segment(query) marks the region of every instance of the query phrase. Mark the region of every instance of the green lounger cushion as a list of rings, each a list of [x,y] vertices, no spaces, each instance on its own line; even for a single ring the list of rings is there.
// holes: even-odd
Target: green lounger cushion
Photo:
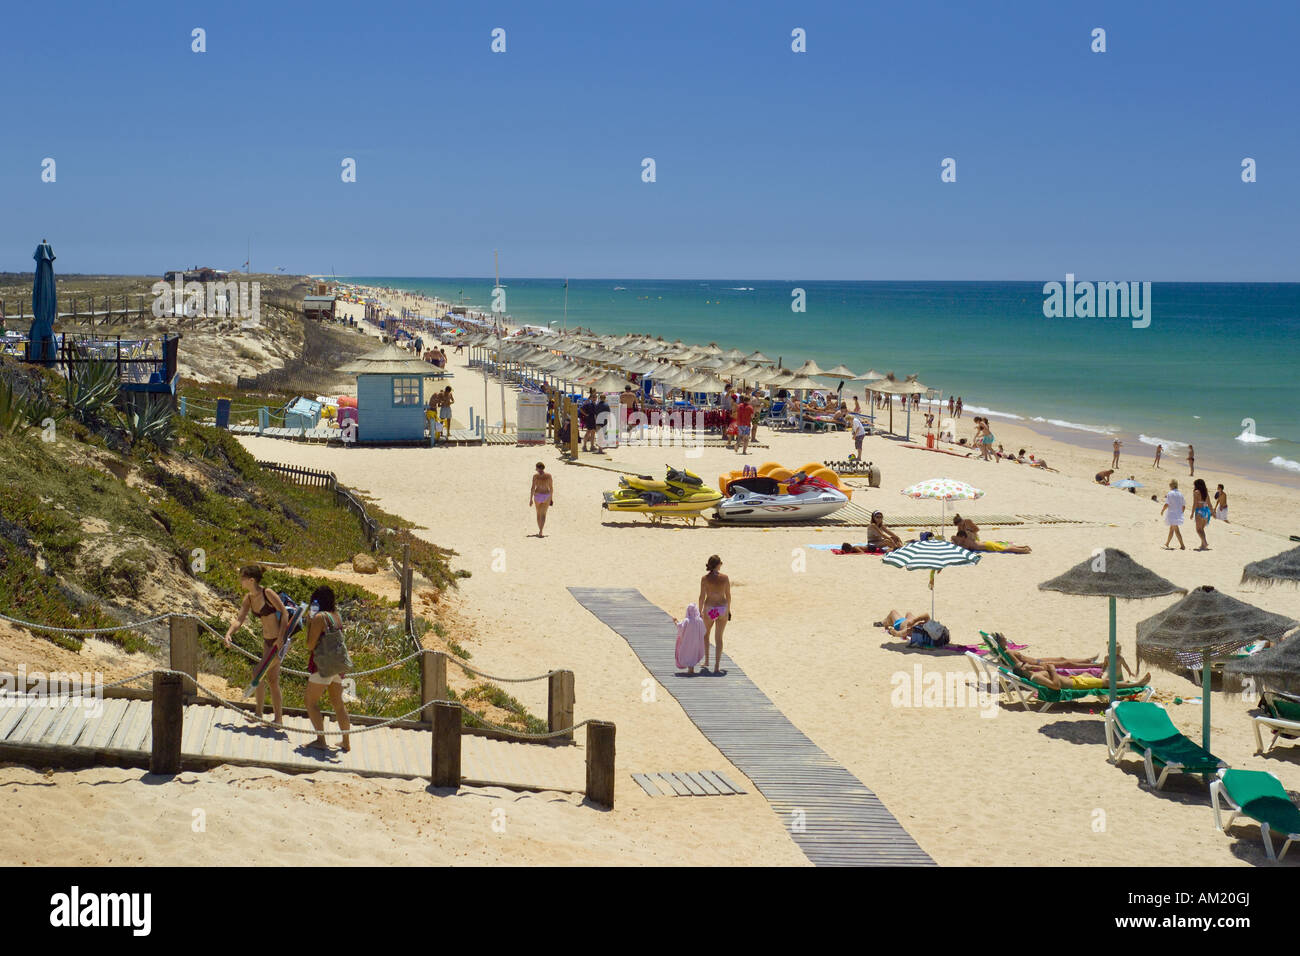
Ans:
[[[1263,698],[1263,707],[1273,718],[1300,722],[1300,702],[1274,693],[1264,693]]]
[[[1132,741],[1142,749],[1151,751],[1153,760],[1160,764],[1180,763],[1188,772],[1209,771],[1221,766],[1223,762],[1177,730],[1164,708],[1152,702],[1130,701],[1116,705],[1115,717]]]
[[[1267,823],[1271,829],[1288,835],[1300,833],[1300,808],[1292,801],[1279,781],[1271,774],[1261,771],[1227,770],[1220,776],[1229,797],[1249,816],[1259,822]]]

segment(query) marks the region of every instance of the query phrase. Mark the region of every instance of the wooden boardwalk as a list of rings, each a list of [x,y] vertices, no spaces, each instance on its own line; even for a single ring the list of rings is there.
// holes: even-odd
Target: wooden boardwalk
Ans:
[[[798,846],[815,865],[934,865],[932,860],[864,784],[833,760],[792,724],[730,658],[724,656],[725,677],[689,676],[676,670],[674,658],[675,630],[670,616],[648,601],[634,588],[569,588],[570,593],[597,618],[625,638],[652,675],[677,699],[690,719],[765,796]]]
[[[333,770],[363,775],[429,779],[431,773],[432,736],[429,730],[388,727],[351,736],[351,752],[302,750],[301,745],[314,739],[309,735],[283,733],[245,719],[223,707],[195,703],[185,706],[181,753],[185,766],[213,766],[224,764],[264,767],[294,773]],[[59,703],[0,695],[0,759],[39,763],[41,755],[74,750],[129,762],[138,757],[146,767],[152,743],[151,701],[116,698],[100,700],[101,712],[88,708],[80,697]],[[465,733],[461,739],[463,784],[498,784],[518,789],[582,792],[585,785],[585,749],[582,745],[561,746],[508,742]],[[285,716],[286,726],[310,730],[308,718]],[[327,718],[326,730],[338,730],[337,724]],[[339,737],[329,737],[330,744],[338,744]]]

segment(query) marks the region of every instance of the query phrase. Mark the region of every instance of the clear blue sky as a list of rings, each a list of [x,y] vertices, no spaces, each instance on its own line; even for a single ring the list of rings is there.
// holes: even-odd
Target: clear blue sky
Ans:
[[[495,247],[505,276],[720,277],[787,279],[1060,279],[1066,271],[1098,279],[1300,281],[1300,2],[1194,2],[748,3],[392,3],[104,2],[8,4],[0,76],[7,95],[0,153],[0,270],[30,270],[37,240],[49,237],[64,272],[158,272],[184,265],[240,266],[250,236],[254,269],[382,275],[489,275]],[[942,158],[957,159],[957,183],[939,182]],[[1241,183],[1240,161],[1258,160],[1258,183]],[[207,53],[190,52],[192,28],[207,29]],[[1106,28],[1108,52],[1090,52],[1092,28]],[[40,182],[42,158],[57,160],[57,183]],[[357,183],[340,181],[342,158],[357,159]],[[807,30],[807,53],[790,51],[792,28]],[[490,31],[507,30],[507,53],[492,54]],[[656,159],[657,183],[641,182],[641,159]]]

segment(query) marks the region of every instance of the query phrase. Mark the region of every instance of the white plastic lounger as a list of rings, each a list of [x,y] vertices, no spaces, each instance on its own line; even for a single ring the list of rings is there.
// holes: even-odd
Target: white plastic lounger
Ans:
[[[1222,769],[1218,773],[1218,779],[1211,782],[1210,791],[1215,818],[1215,828],[1224,833],[1230,827],[1238,814],[1243,814],[1259,824],[1266,856],[1272,862],[1282,861],[1293,842],[1300,838],[1300,812],[1277,777],[1270,772]],[[1284,837],[1282,848],[1275,856],[1272,837],[1274,829]],[[1226,821],[1222,820],[1220,800],[1226,803],[1230,812]]]

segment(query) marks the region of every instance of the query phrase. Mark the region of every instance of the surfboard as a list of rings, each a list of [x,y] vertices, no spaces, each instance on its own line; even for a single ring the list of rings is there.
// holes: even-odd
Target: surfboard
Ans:
[[[255,668],[250,683],[244,690],[243,697],[246,699],[252,696],[273,660],[283,661],[293,640],[292,632],[284,641],[278,652],[274,645],[268,649]],[[298,606],[291,621],[290,629],[291,633],[306,610],[302,606]]]

